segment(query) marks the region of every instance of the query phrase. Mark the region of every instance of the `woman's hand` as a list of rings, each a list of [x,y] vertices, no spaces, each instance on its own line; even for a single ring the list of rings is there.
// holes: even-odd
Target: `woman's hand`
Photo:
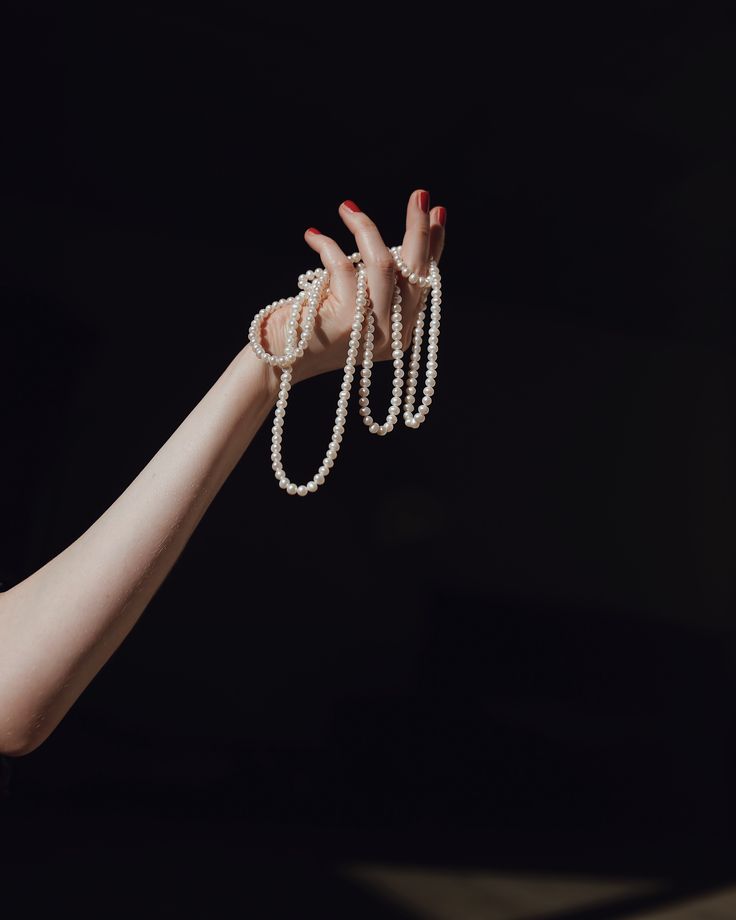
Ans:
[[[332,238],[310,227],[304,237],[309,246],[318,253],[325,269],[330,273],[329,292],[318,309],[312,336],[303,356],[292,365],[292,383],[326,372],[344,367],[355,309],[357,272],[354,264]],[[339,215],[355,238],[367,274],[368,290],[375,321],[373,362],[391,359],[390,314],[394,284],[397,276],[402,298],[403,348],[409,348],[420,305],[421,289],[397,274],[392,255],[373,221],[349,199],[339,206]],[[429,208],[429,192],[416,189],[410,197],[407,207],[406,230],[402,243],[402,258],[417,274],[428,274],[430,257],[439,263],[445,240],[445,208],[439,207]],[[262,328],[262,344],[271,354],[283,353],[289,305],[285,304],[267,317]],[[272,370],[278,379],[282,371],[275,366]]]

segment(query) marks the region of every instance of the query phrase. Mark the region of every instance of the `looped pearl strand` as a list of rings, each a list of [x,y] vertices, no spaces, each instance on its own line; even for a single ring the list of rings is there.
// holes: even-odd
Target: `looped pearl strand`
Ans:
[[[367,287],[366,268],[358,251],[347,257],[356,265],[357,277],[356,302],[344,373],[339,395],[331,439],[321,464],[311,480],[301,486],[291,482],[283,469],[281,452],[284,422],[292,378],[292,366],[308,347],[319,307],[329,290],[329,273],[321,268],[309,271],[298,278],[299,295],[274,301],[259,311],[251,322],[248,338],[256,355],[271,366],[279,366],[282,371],[272,430],[271,451],[272,468],[281,488],[289,495],[303,496],[315,492],[325,481],[336,460],[344,434],[347,409],[364,321],[368,320],[364,346],[359,395],[360,413],[370,433],[382,435],[390,433],[399,414],[404,380],[400,286],[395,282],[391,308],[392,326],[391,330],[394,377],[391,405],[385,423],[380,425],[372,420],[368,399],[371,373],[375,324]],[[436,377],[441,295],[441,277],[435,261],[431,260],[427,277],[415,272],[402,259],[400,245],[390,248],[398,272],[412,284],[422,287],[421,304],[414,331],[404,407],[404,421],[409,428],[418,428],[429,412]],[[264,319],[285,304],[290,304],[284,353],[280,355],[269,354],[262,345],[261,332]],[[418,412],[413,414],[427,298],[430,288],[432,292],[431,318],[424,394]],[[306,302],[306,309],[298,341],[297,332],[301,311]]]
[[[257,356],[272,366],[278,366],[282,368],[290,367],[296,359],[302,356],[312,333],[317,311],[322,300],[329,274],[322,269],[317,269],[308,273],[310,277],[300,276],[299,285],[303,290],[297,297],[283,298],[268,305],[257,313],[250,326],[248,337]],[[260,342],[260,330],[265,318],[285,303],[291,303],[290,316],[287,325],[287,336],[286,349],[283,355],[268,354]],[[308,303],[299,343],[295,342],[297,322],[304,300]]]
[[[404,408],[404,422],[407,427],[418,428],[428,415],[433,396],[438,364],[437,355],[439,334],[441,294],[441,282],[436,262],[431,259],[429,273],[426,278],[414,272],[401,258],[401,246],[394,246],[390,250],[399,273],[412,284],[419,284],[422,289],[419,312],[414,329]],[[376,423],[372,418],[369,401],[374,335],[374,320],[372,310],[368,316],[368,326],[364,347],[359,395],[360,413],[369,433],[384,436],[392,431],[399,414],[404,383],[401,308],[402,299],[399,284],[395,281],[391,311],[392,358],[394,370],[392,394],[387,417],[383,424]],[[421,406],[417,412],[413,413],[420,360],[427,295],[431,287],[432,298],[427,367]]]

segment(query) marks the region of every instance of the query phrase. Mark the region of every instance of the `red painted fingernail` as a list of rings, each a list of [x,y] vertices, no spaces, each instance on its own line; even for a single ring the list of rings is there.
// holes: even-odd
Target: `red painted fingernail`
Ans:
[[[447,214],[446,209],[443,205],[438,208],[438,220],[441,226],[445,227],[446,219]]]
[[[319,235],[321,235],[320,231],[314,227],[310,227],[309,229],[308,227],[308,232],[313,233]]]
[[[421,191],[419,197],[419,203],[421,208],[424,213],[428,213],[429,209],[429,193],[426,191]]]
[[[351,200],[345,200],[343,203],[345,207],[346,207],[352,212],[360,212],[360,208]]]

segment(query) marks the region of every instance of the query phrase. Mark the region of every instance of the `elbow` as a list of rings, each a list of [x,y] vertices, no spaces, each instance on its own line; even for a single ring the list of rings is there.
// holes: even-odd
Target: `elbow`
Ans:
[[[0,755],[17,758],[24,756],[36,750],[48,736],[49,732],[42,729],[42,724],[29,722],[23,719],[10,715],[0,721]]]
[[[44,739],[43,737],[37,737],[31,732],[24,732],[10,732],[4,733],[0,739],[0,754],[9,757],[16,758],[24,756],[35,750],[40,746]]]
[[[40,701],[30,699],[31,694],[18,687],[17,682],[12,680],[0,681],[0,755],[17,758],[29,754],[37,749],[50,735],[58,723],[59,719],[46,700]]]

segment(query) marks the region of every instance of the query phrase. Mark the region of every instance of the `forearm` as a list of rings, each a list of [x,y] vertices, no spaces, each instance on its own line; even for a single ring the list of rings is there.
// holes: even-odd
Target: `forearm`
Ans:
[[[249,347],[239,353],[208,392],[115,502],[71,545],[22,582],[0,596],[0,752],[22,753],[37,746],[49,735],[87,685],[125,638],[171,569],[213,499],[266,418],[277,397],[275,373],[255,357]]]

